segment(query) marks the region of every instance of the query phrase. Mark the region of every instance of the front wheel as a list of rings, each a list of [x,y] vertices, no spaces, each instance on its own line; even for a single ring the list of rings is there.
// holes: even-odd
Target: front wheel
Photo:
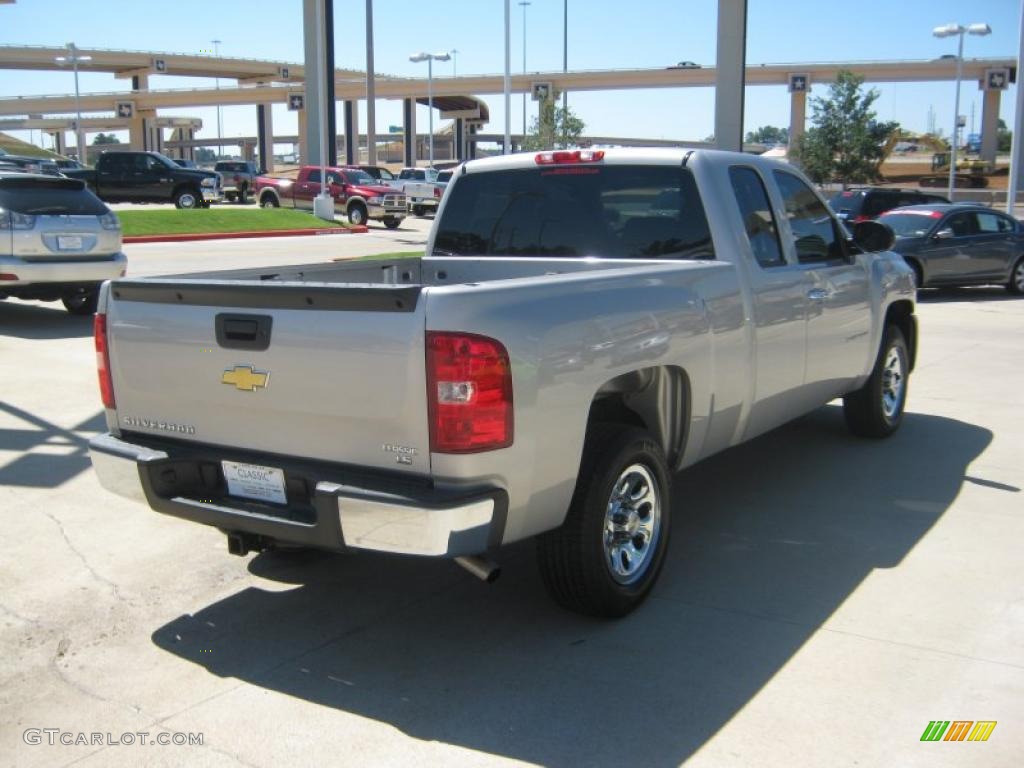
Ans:
[[[396,229],[400,226],[401,220],[396,218],[387,218],[382,221],[388,229]]]
[[[670,529],[670,475],[662,449],[645,430],[615,425],[600,425],[589,432],[575,492],[563,526],[538,538],[538,554],[542,578],[552,598],[565,608],[579,613],[608,618],[623,617],[644,601],[656,581],[664,561]]]
[[[367,210],[362,204],[354,203],[348,208],[348,217],[350,224],[356,226],[365,225],[367,218]]]
[[[66,309],[70,314],[78,316],[84,316],[93,315],[96,311],[98,302],[99,290],[99,286],[79,289],[62,297],[62,301]]]
[[[906,399],[909,373],[909,353],[902,333],[896,326],[890,325],[886,329],[880,351],[871,375],[861,389],[843,397],[845,420],[850,431],[859,436],[877,438],[888,437],[898,429],[903,419]]]
[[[193,209],[199,207],[201,200],[201,196],[194,190],[184,189],[178,191],[174,197],[174,203],[177,209]]]
[[[279,208],[279,203],[277,199],[271,194],[267,194],[261,199],[260,203],[261,207],[266,209]]]
[[[1024,255],[1016,263],[1011,272],[1010,279],[1007,285],[1007,289],[1013,294],[1018,295],[1024,295]]]

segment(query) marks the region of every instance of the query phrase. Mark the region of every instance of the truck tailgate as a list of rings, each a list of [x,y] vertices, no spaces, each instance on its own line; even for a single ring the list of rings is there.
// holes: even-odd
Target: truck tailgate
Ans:
[[[423,306],[417,286],[338,285],[244,281],[127,280],[111,284],[106,313],[119,430],[214,445],[428,475],[429,455],[425,373]]]

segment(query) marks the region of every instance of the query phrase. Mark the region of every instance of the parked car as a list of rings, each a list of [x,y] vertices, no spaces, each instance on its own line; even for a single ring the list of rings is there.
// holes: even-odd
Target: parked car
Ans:
[[[183,158],[171,158],[175,164],[182,168],[191,169],[198,169],[198,165],[192,160],[187,159]]]
[[[163,203],[172,202],[179,208],[188,209],[206,207],[223,198],[219,173],[182,168],[169,158],[157,152],[107,151],[99,156],[95,169],[68,170],[65,175],[85,181],[100,199],[109,202]]]
[[[1001,284],[1014,294],[1024,294],[1024,229],[1016,219],[986,207],[972,204],[940,204],[906,207],[891,211],[877,219],[894,230],[896,239],[893,250],[901,254],[914,271],[918,287],[928,287]]]
[[[115,214],[89,190],[81,180],[35,174],[0,172],[0,299],[11,297],[28,300],[62,301],[69,312],[78,315],[92,314],[95,310],[99,288],[102,282],[125,275],[126,259],[122,249],[121,225]]]
[[[874,219],[895,208],[923,204],[950,203],[947,198],[938,194],[922,192],[914,189],[901,189],[878,187],[854,187],[836,193],[829,199],[829,205],[841,220],[852,223]]]
[[[8,154],[3,157],[4,162],[19,166],[24,172],[56,176],[61,175],[61,171],[57,164],[54,160],[45,158],[17,156]]]
[[[570,610],[607,617],[623,616],[647,597],[665,560],[672,520],[671,481],[678,471],[843,396],[846,423],[855,434],[885,438],[900,427],[917,342],[912,271],[889,247],[893,233],[875,221],[858,224],[854,241],[799,171],[786,163],[739,153],[646,148],[635,150],[531,152],[471,161],[452,179],[421,258],[327,263],[111,282],[103,291],[96,327],[97,360],[108,432],[90,441],[92,461],[102,486],[167,514],[227,531],[229,551],[238,555],[282,545],[448,557],[486,581],[498,574],[489,552],[536,535],[541,578],[556,601]],[[794,487],[805,481],[808,463],[791,466]]]
[[[53,161],[62,174],[65,170],[76,170],[84,167],[78,160],[69,158],[58,158]]]
[[[225,199],[230,202],[248,203],[250,193],[254,193],[256,186],[256,177],[260,175],[259,169],[255,163],[250,161],[218,161],[215,165],[214,170],[222,175],[222,187]]]
[[[382,221],[388,229],[396,229],[407,214],[407,204],[405,196],[392,188],[381,184],[357,167],[327,167],[327,187],[335,202],[336,207],[346,214],[350,222],[355,225],[363,225],[369,220]],[[319,166],[303,166],[295,180],[263,176],[256,177],[256,195],[260,205],[265,208],[290,207],[313,210],[313,199],[321,192],[321,171]]]
[[[431,168],[408,167],[401,170],[396,180],[388,183],[394,187],[402,191],[407,199],[412,213],[417,216],[423,216],[430,212],[436,212],[438,206],[442,197],[444,186],[437,184],[438,170]]]
[[[667,69],[700,69],[701,65],[691,61],[681,61],[674,65],[670,65]]]

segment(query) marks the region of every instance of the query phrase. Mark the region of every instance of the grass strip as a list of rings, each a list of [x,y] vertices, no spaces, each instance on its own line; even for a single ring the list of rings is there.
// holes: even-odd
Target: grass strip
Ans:
[[[289,209],[220,209],[215,207],[207,209],[137,211],[118,211],[117,215],[121,222],[124,236],[221,233],[259,231],[279,231],[309,229],[325,229],[345,226],[339,222],[330,222],[314,217],[311,213]]]

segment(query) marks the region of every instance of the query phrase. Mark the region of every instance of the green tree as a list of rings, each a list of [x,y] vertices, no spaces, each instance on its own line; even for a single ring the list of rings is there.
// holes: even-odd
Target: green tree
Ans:
[[[773,126],[763,126],[754,131],[747,132],[744,142],[754,144],[787,144],[789,135],[787,128],[781,128]]]
[[[1012,145],[1012,132],[1008,129],[1004,120],[1000,118],[997,122],[997,150],[1000,152],[1010,152]]]
[[[195,161],[198,163],[211,163],[216,161],[216,153],[211,149],[204,147],[200,147],[195,149]]]
[[[523,146],[524,150],[531,151],[577,146],[586,124],[568,108],[556,107],[556,96],[541,102],[538,117],[533,120]]]
[[[811,99],[811,127],[799,138],[794,158],[815,182],[837,180],[844,184],[870,182],[879,178],[879,166],[882,159],[883,145],[891,133],[899,127],[897,122],[879,122],[872,107],[880,94],[876,89],[862,90],[864,79],[847,70],[839,70],[835,84],[830,84],[827,98],[815,97]]]
[[[120,140],[116,135],[103,133],[101,132],[96,135],[92,143],[95,146],[103,145],[120,144]]]

